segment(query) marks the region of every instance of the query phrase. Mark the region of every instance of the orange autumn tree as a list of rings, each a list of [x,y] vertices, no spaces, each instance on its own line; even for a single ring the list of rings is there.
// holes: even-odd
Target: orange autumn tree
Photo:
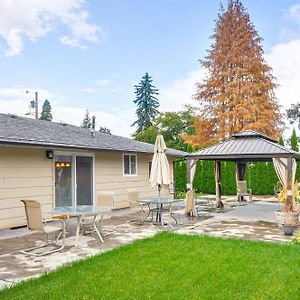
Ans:
[[[213,135],[213,125],[207,120],[203,119],[198,116],[196,116],[194,120],[194,125],[193,125],[195,133],[194,135],[183,134],[181,136],[185,141],[186,144],[194,145],[198,145],[202,148],[210,145],[213,144],[214,140]]]
[[[249,15],[239,0],[229,0],[227,10],[221,9],[212,38],[213,43],[206,56],[200,63],[208,70],[208,75],[204,82],[197,84],[197,92],[194,98],[200,101],[202,122],[208,124],[206,129],[211,131],[212,140],[223,140],[230,137],[234,133],[249,129],[258,131],[274,138],[278,138],[281,132],[282,122],[282,116],[279,105],[274,93],[276,86],[271,69],[263,58],[262,38],[258,34],[250,20]],[[201,136],[201,132],[195,128],[197,136]]]

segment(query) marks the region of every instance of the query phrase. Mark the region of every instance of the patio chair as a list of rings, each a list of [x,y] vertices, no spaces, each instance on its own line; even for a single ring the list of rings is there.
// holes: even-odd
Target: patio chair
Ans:
[[[27,226],[30,230],[43,232],[45,236],[45,244],[29,248],[21,251],[22,253],[37,256],[41,256],[51,254],[60,251],[64,249],[65,239],[65,224],[62,220],[62,227],[57,226],[47,225],[47,222],[54,220],[43,220],[42,215],[41,207],[40,203],[34,200],[21,200],[24,204],[27,222]],[[56,244],[56,243],[62,235],[62,245],[58,248],[43,252],[39,253],[35,253],[34,250],[38,250],[46,247],[52,244]],[[59,232],[58,236],[54,242],[49,242],[48,235],[50,234],[54,234]]]
[[[97,193],[97,203],[96,201],[97,206],[106,206],[112,208],[113,208],[114,204],[114,201],[115,193],[110,191],[101,191]],[[111,209],[110,211],[110,215],[106,214],[106,215],[102,214],[99,220],[98,219],[94,220],[99,224],[100,229],[99,232],[100,233],[102,237],[106,236],[112,233],[114,231],[111,231],[103,230],[103,220],[106,219],[110,219],[111,217]],[[85,227],[93,225],[94,219],[91,215],[80,220],[80,222],[81,228],[84,233],[86,233]]]
[[[237,195],[238,201],[241,205],[241,203],[244,197],[248,197],[250,203],[251,201],[252,203],[252,190],[247,188],[247,182],[245,181],[237,181]]]
[[[149,210],[150,209],[148,205],[146,204],[141,204],[139,201],[139,194],[137,190],[138,189],[132,188],[128,189],[127,188],[129,203],[130,209],[136,212],[140,212],[141,214],[141,218],[137,220],[132,220],[131,222],[135,223],[142,224],[144,223],[146,218],[145,217],[146,212],[145,208],[146,206]]]
[[[107,206],[112,208],[114,207],[115,197],[115,192],[109,191],[99,191],[97,195],[97,206]],[[102,215],[100,219],[100,233],[104,236],[106,236],[113,233],[113,231],[111,231],[103,229],[103,220],[106,219],[110,219],[112,215],[111,214],[112,210],[111,210],[109,215]]]

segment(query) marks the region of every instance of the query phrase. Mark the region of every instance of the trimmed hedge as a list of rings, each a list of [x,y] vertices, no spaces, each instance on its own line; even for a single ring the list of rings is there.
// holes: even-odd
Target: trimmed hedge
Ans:
[[[248,184],[248,188],[251,188],[254,195],[273,195],[275,186],[277,185],[278,179],[272,162],[260,162],[258,163],[253,163],[247,167],[246,178]],[[193,185],[197,192],[201,192],[207,194],[215,194],[214,161],[198,161]],[[235,163],[231,162],[221,162],[221,184],[222,194],[227,195],[236,195]],[[186,177],[187,179],[186,165],[186,161],[177,161],[175,164],[175,175],[176,189],[179,191],[186,191]],[[296,180],[299,182],[300,176],[300,164],[297,164]]]

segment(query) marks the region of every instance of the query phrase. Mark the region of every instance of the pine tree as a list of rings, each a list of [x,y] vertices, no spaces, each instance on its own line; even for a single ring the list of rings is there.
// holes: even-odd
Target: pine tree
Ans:
[[[137,114],[137,120],[130,126],[137,126],[137,130],[136,130],[135,134],[139,133],[151,126],[154,119],[157,115],[159,113],[157,109],[159,105],[158,99],[155,96],[159,94],[157,89],[152,85],[152,80],[151,76],[147,73],[142,78],[139,84],[135,86],[135,90],[136,98],[133,102],[137,105],[136,116]]]
[[[291,125],[292,124],[297,123],[299,130],[300,128],[300,103],[298,102],[295,104],[291,104],[291,107],[286,111],[287,113],[287,117],[289,120]]]
[[[84,128],[91,128],[92,124],[91,119],[89,113],[89,112],[87,109],[83,120],[81,124],[81,127]]]
[[[186,151],[190,153],[193,152],[193,146],[191,144],[187,144]]]
[[[193,150],[194,152],[199,151],[200,148],[198,144],[195,144]]]
[[[297,152],[299,152],[298,139],[295,128],[294,128],[292,132],[292,134],[290,140],[291,149]]]
[[[100,127],[99,132],[111,135],[111,132],[109,128],[105,127]]]
[[[282,134],[279,138],[278,143],[279,145],[284,146],[285,146],[284,140]]]
[[[42,110],[41,115],[39,119],[41,120],[52,121],[52,115],[51,110],[52,110],[50,102],[46,99],[43,104],[42,106]]]
[[[201,62],[204,67],[208,70],[208,76],[203,83],[198,83],[195,98],[201,103],[201,116],[209,121],[215,128],[215,140],[223,140],[230,137],[234,133],[247,129],[253,129],[275,138],[280,134],[282,123],[282,116],[280,112],[278,102],[274,94],[274,90],[276,86],[270,68],[265,61],[263,56],[262,39],[258,34],[253,24],[251,23],[249,15],[239,0],[229,0],[227,10],[221,8],[212,37],[213,43],[207,55]]]

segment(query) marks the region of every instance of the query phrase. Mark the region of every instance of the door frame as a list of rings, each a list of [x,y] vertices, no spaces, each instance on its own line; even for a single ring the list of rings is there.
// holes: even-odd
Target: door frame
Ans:
[[[65,155],[72,156],[72,181],[74,184],[75,188],[75,190],[73,186],[72,194],[72,198],[73,196],[74,198],[75,203],[77,203],[76,184],[76,156],[83,156],[92,157],[92,177],[93,175],[92,184],[93,185],[92,192],[92,205],[95,206],[96,202],[95,195],[96,197],[96,193],[95,166],[95,153],[87,152],[68,151],[58,150],[54,150],[53,162],[52,165],[53,191],[52,203],[52,207],[55,207],[56,202],[55,183],[55,156],[58,155]]]

